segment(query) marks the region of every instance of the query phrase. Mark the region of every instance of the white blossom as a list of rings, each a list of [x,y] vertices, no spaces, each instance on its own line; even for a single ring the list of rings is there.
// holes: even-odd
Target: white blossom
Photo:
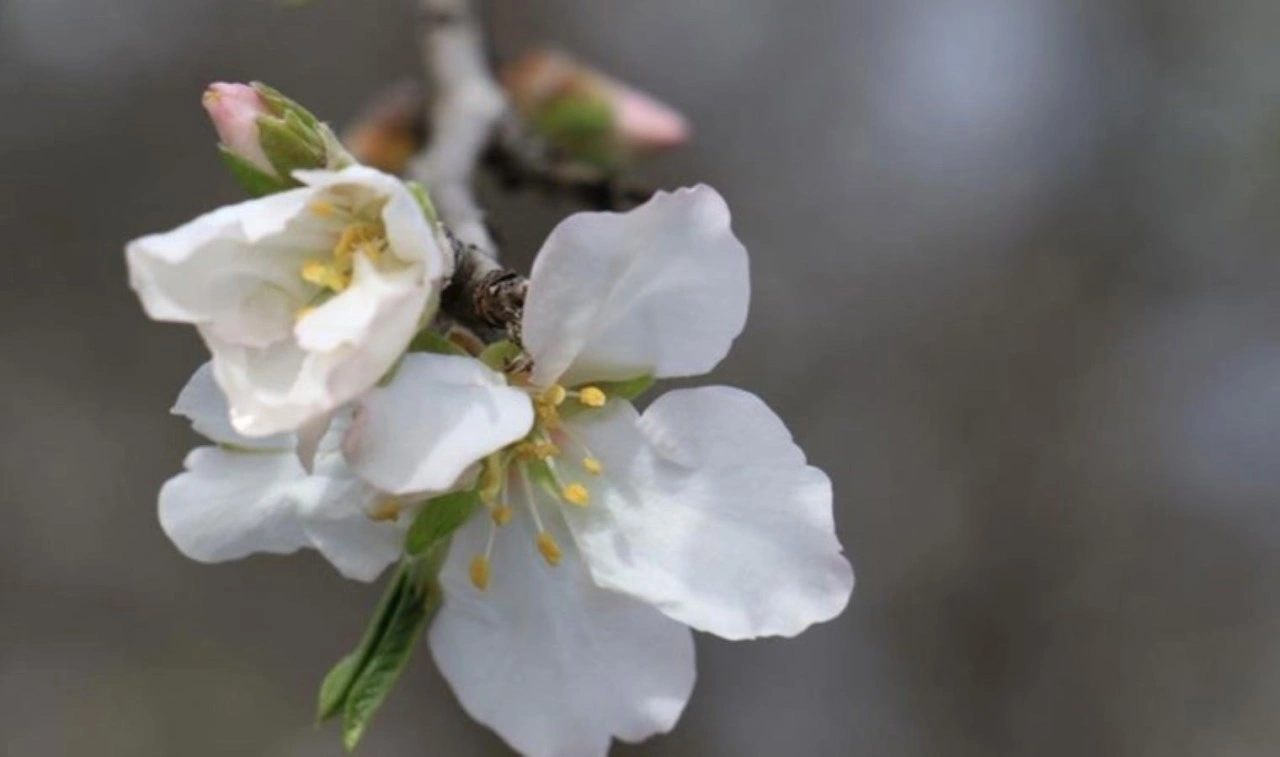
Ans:
[[[504,473],[480,489],[489,510],[457,531],[440,578],[447,597],[429,632],[433,655],[466,710],[529,756],[604,755],[613,737],[632,742],[673,727],[690,694],[695,678],[690,627],[731,639],[792,635],[842,612],[853,588],[853,573],[834,534],[831,482],[807,462],[780,419],[757,397],[737,389],[710,387],[669,392],[640,413],[608,382],[696,375],[713,369],[744,326],[749,296],[746,252],[731,230],[728,208],[715,190],[703,186],[658,196],[630,213],[583,213],[568,218],[554,230],[534,262],[521,329],[533,370],[511,369],[505,384],[476,361],[469,372],[459,367],[467,358],[412,355],[391,383],[365,396],[345,445],[351,466],[377,486],[395,493],[434,484],[495,453]]]
[[[196,371],[182,392],[172,412],[190,418],[194,429],[216,444],[195,449],[186,457],[184,472],[166,482],[158,496],[161,528],[185,555],[201,562],[218,562],[241,558],[253,553],[290,554],[302,548],[315,548],[346,577],[370,582],[400,556],[409,517],[399,499],[381,493],[351,473],[338,448],[347,423],[341,413],[319,445],[314,473],[304,471],[295,449],[298,440],[291,434],[247,438],[230,425],[226,400],[214,380],[210,363]]]
[[[436,310],[440,285],[451,264],[438,235],[407,188],[398,179],[359,165],[336,171],[300,171],[295,174],[304,187],[221,208],[172,231],[135,240],[126,247],[132,285],[152,319],[194,324],[212,353],[214,374],[229,400],[233,427],[246,436],[265,436],[309,426],[312,431],[323,430],[326,415],[370,388],[399,359],[412,337]]]

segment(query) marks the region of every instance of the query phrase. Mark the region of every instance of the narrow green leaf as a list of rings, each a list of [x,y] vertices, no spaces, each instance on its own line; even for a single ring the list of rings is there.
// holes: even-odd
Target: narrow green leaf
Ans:
[[[408,346],[408,352],[425,352],[446,355],[468,356],[466,350],[443,335],[429,329],[424,329],[415,336]]]
[[[439,606],[440,592],[433,570],[428,576],[421,563],[410,570],[410,576],[375,650],[359,673],[346,697],[343,709],[343,743],[348,751],[354,750],[365,732],[373,716],[383,703],[405,668],[414,647],[421,636],[428,619]]]
[[[494,371],[502,372],[510,361],[520,356],[523,351],[521,347],[509,340],[503,340],[491,344],[482,351],[478,358]]]
[[[354,652],[343,657],[330,671],[325,677],[321,685],[318,697],[317,714],[317,721],[321,722],[328,719],[341,710],[352,682],[355,678],[360,657]]]
[[[295,182],[284,180],[264,171],[223,145],[219,145],[220,157],[232,176],[251,197],[260,197],[280,192],[297,186]]]
[[[638,397],[648,390],[654,383],[654,376],[645,375],[626,380],[610,382],[600,382],[593,384],[603,391],[610,399],[615,397],[627,400],[632,400]]]
[[[323,721],[337,714],[342,708],[358,675],[367,664],[384,635],[407,584],[407,568],[402,565],[391,579],[376,609],[356,650],[345,657],[326,675],[320,690],[317,716],[319,721]]]
[[[406,552],[412,556],[419,556],[449,537],[470,517],[479,503],[479,497],[477,491],[465,491],[446,494],[429,500],[420,510],[410,528],[406,537]]]

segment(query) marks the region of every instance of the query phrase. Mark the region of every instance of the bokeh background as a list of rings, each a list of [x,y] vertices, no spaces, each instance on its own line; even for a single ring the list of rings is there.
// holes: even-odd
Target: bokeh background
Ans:
[[[1267,0],[666,0],[490,0],[489,20],[499,56],[555,42],[683,108],[698,129],[694,146],[645,166],[641,175],[665,187],[706,180],[726,194],[753,259],[754,299],[749,328],[713,379],[753,389],[775,406],[836,486],[838,528],[860,578],[848,612],[795,640],[732,644],[699,638],[700,683],[677,731],[617,755],[1273,755],[1280,752],[1280,173],[1280,3]],[[338,756],[338,733],[311,726],[314,690],[324,672],[357,638],[378,590],[342,580],[314,554],[205,567],[183,559],[157,528],[154,493],[197,439],[166,408],[204,353],[191,329],[148,323],[126,284],[122,243],[239,197],[220,168],[198,98],[211,79],[265,79],[341,125],[372,91],[419,70],[409,0],[319,0],[303,11],[265,0],[0,0],[0,661],[0,754],[17,757]],[[465,717],[422,648],[361,750],[367,756],[504,754],[500,741]],[[524,266],[566,206],[485,188],[512,265]]]

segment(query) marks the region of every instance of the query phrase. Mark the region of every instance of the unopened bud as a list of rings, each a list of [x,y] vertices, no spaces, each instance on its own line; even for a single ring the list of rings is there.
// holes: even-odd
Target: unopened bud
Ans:
[[[275,170],[261,146],[257,118],[271,114],[266,101],[253,87],[240,83],[217,83],[213,84],[206,90],[202,101],[224,147],[263,172],[274,175]]]
[[[205,93],[204,104],[220,137],[224,161],[235,177],[252,195],[263,195],[298,186],[292,172],[305,169],[338,169],[351,164],[353,160],[328,127],[304,108],[275,90],[263,84],[215,83]]]
[[[608,168],[614,168],[640,153],[672,148],[683,144],[689,140],[689,127],[682,115],[669,106],[558,51],[540,50],[522,56],[504,70],[502,77],[504,87],[516,108],[545,137],[574,157]]]

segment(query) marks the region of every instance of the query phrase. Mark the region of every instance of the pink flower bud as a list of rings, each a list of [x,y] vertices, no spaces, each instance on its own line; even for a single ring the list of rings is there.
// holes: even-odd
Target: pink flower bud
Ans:
[[[670,106],[559,51],[543,49],[530,52],[508,65],[502,75],[504,87],[518,111],[534,121],[548,108],[569,99],[582,103],[596,103],[608,109],[612,116],[610,139],[615,147],[627,153],[637,153],[673,148],[686,143],[690,137],[690,129],[684,117]]]
[[[273,176],[278,173],[261,146],[258,119],[272,114],[267,102],[254,87],[239,83],[219,83],[210,84],[203,97],[203,104],[209,115],[224,147],[263,171]]]
[[[659,150],[677,147],[688,141],[690,129],[684,117],[675,110],[643,93],[624,86],[616,95],[615,114],[619,136],[626,145],[639,150]]]

